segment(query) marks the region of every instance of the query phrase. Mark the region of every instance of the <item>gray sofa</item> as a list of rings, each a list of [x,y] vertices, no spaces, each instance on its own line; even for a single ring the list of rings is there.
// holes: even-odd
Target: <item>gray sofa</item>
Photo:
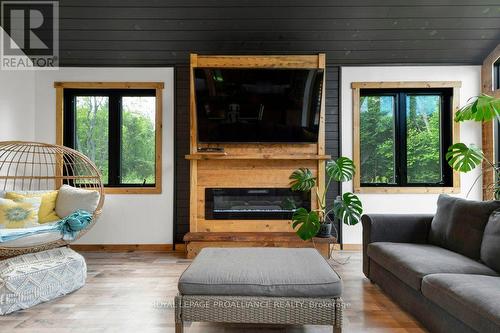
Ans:
[[[475,202],[443,196],[439,197],[437,215],[366,215],[362,216],[363,232],[363,270],[365,275],[405,309],[412,314],[432,332],[500,332],[500,212],[496,211],[500,205],[499,201]]]

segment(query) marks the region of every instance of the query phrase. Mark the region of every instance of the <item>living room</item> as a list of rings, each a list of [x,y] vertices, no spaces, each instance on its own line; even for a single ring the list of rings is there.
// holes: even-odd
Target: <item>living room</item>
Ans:
[[[500,117],[500,0],[338,1],[237,1],[220,0],[198,1],[114,0],[0,1],[1,26],[0,85],[0,332],[366,332],[500,332],[500,245],[498,121]]]

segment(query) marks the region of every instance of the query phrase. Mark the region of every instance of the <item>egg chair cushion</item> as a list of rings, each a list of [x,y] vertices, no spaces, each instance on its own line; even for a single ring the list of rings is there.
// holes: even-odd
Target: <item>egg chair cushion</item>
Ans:
[[[58,191],[15,191],[11,192],[7,192],[5,195],[5,198],[14,200],[18,200],[26,198],[35,197],[41,197],[41,204],[38,213],[38,223],[46,223],[56,221],[60,219],[56,212],[55,212],[57,196],[58,196]]]
[[[41,202],[41,197],[33,197],[31,198],[24,198],[16,200],[12,200],[4,198],[0,198],[0,229],[20,228],[33,227],[38,225],[38,213]]]
[[[7,248],[26,248],[38,246],[61,240],[63,236],[59,230],[52,230],[54,231],[43,232],[45,233],[34,234],[8,241],[0,243],[1,246]]]
[[[59,222],[54,222],[54,223],[39,225],[34,227],[5,229],[0,229],[0,245],[3,245],[5,243],[31,236],[41,234],[53,232],[59,232],[62,238],[61,228],[59,226]]]
[[[83,210],[77,210],[61,220],[51,223],[41,224],[37,226],[28,228],[4,229],[0,229],[0,244],[2,245],[9,242],[46,233],[59,232],[60,238],[66,241],[72,241],[77,237],[79,232],[87,228],[92,221],[92,214]]]
[[[81,255],[66,247],[62,247],[30,254],[26,254],[0,261],[0,299],[4,300],[0,304],[0,315],[7,314],[22,309],[26,309],[43,302],[46,302],[74,291],[82,287],[85,283],[87,271],[85,260]]]
[[[98,205],[100,196],[97,191],[81,189],[67,185],[63,185],[60,189],[57,197],[56,208],[56,212],[59,217],[64,218],[68,216],[74,212],[78,210],[84,210],[88,212],[94,212]]]

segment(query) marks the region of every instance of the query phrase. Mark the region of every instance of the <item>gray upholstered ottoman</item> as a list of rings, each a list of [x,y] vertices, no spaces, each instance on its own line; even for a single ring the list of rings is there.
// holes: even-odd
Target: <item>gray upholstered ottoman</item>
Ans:
[[[342,283],[338,275],[315,249],[275,248],[204,248],[179,279],[179,295],[175,298],[176,312],[176,333],[183,332],[183,321],[202,322],[281,324],[303,325],[307,324],[322,325],[332,325],[335,332],[340,332],[342,325]]]
[[[37,304],[62,296],[82,287],[85,283],[87,270],[85,260],[81,255],[66,247],[62,247],[45,251],[22,255],[0,261],[0,315],[7,314],[20,309],[26,309]]]

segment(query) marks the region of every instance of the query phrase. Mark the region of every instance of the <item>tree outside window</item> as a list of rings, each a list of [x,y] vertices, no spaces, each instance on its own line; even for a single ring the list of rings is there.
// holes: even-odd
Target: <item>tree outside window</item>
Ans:
[[[368,89],[360,92],[360,142],[360,181],[363,186],[445,186],[452,181],[451,170],[444,160],[445,144],[451,143],[451,95],[449,90],[428,90],[422,89],[416,90],[384,90]]]

